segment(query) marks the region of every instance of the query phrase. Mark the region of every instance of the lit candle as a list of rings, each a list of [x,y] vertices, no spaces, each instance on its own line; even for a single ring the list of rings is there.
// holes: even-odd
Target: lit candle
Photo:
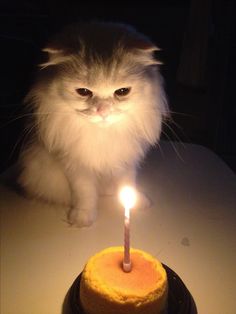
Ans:
[[[124,253],[123,266],[123,270],[126,272],[130,272],[131,270],[130,248],[130,209],[135,205],[136,199],[136,195],[135,190],[131,187],[127,186],[123,188],[122,188],[120,192],[120,200],[125,209],[124,231]]]

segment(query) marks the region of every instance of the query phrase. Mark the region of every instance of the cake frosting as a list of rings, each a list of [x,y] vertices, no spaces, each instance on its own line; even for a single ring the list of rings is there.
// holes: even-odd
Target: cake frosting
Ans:
[[[110,247],[96,254],[89,259],[82,273],[80,285],[80,302],[86,314],[161,314],[166,313],[168,288],[167,277],[166,272],[161,263],[151,255],[143,251],[132,248],[130,252],[131,256],[132,268],[129,273],[123,271],[122,265],[123,259],[123,247]]]

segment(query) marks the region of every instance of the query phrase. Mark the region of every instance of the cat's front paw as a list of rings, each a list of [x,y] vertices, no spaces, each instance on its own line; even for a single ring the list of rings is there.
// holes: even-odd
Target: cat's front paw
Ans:
[[[96,219],[97,215],[95,210],[82,209],[72,208],[68,213],[67,218],[70,225],[77,227],[86,227],[91,226]]]

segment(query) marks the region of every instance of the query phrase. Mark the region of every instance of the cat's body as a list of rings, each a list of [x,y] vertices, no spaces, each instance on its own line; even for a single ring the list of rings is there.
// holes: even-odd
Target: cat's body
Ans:
[[[97,197],[100,192],[105,193],[112,187],[116,189],[125,184],[135,185],[136,172],[140,161],[144,158],[148,148],[156,143],[160,137],[162,119],[168,112],[162,80],[157,68],[157,62],[153,56],[153,51],[157,49],[146,37],[123,25],[107,23],[92,23],[90,24],[70,27],[49,44],[45,51],[49,53],[49,58],[40,71],[38,79],[26,98],[26,103],[30,105],[34,113],[34,120],[32,124],[34,135],[29,145],[22,154],[20,159],[22,170],[18,180],[21,186],[30,194],[51,202],[62,203],[69,205],[68,220],[71,224],[78,226],[90,225],[96,219],[96,207]]]

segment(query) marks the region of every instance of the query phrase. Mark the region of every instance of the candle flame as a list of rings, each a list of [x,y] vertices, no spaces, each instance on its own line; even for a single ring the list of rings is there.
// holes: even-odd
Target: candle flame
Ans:
[[[119,195],[120,200],[122,204],[125,208],[130,208],[134,207],[134,206],[136,202],[136,194],[135,189],[129,186],[126,186],[122,188]]]

